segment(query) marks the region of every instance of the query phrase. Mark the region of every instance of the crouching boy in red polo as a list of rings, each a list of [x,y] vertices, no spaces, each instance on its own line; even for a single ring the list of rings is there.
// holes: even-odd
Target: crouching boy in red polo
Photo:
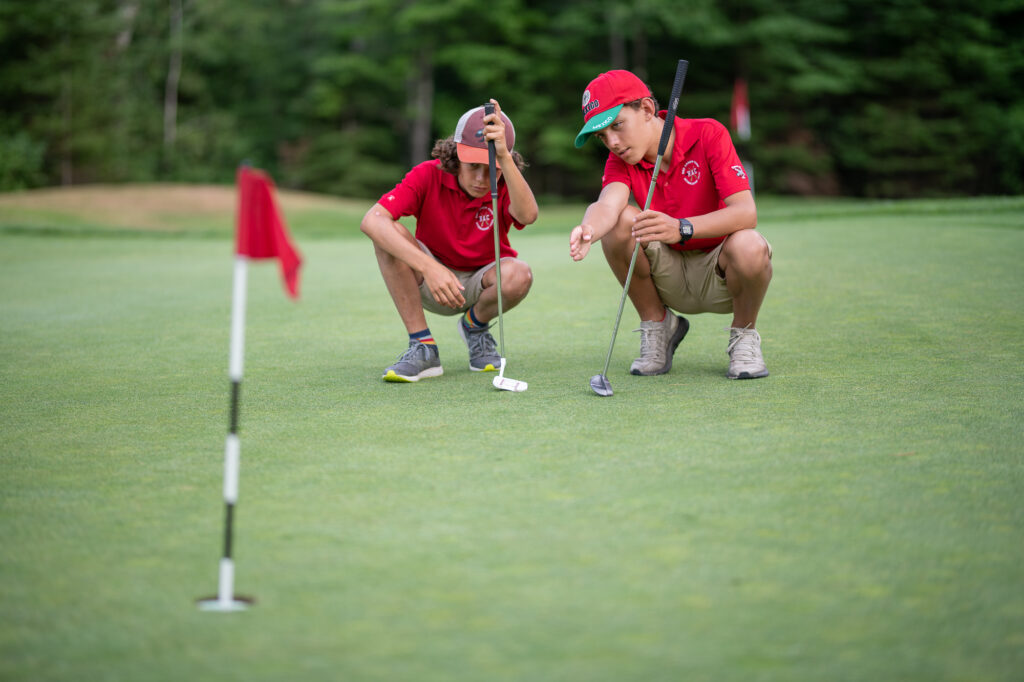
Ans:
[[[513,125],[494,99],[495,114],[485,115],[483,106],[469,110],[460,118],[454,135],[436,142],[431,155],[435,160],[423,162],[410,170],[402,181],[368,210],[361,223],[361,230],[373,241],[377,260],[388,290],[410,337],[407,350],[383,372],[384,381],[411,382],[443,374],[438,348],[426,322],[425,310],[442,315],[459,315],[458,330],[469,350],[469,366],[472,371],[498,371],[500,359],[488,327],[498,311],[492,225],[496,219],[499,229],[504,311],[513,308],[525,298],[532,284],[532,270],[509,245],[509,228],[521,229],[536,220],[539,207],[521,171],[525,164],[520,154],[513,151],[515,136]],[[494,140],[498,170],[498,216],[492,215],[487,140]],[[416,216],[415,237],[398,220],[401,216]]]
[[[772,275],[771,246],[754,228],[757,221],[756,207],[746,174],[725,127],[713,119],[676,119],[657,179],[649,211],[628,204],[631,196],[639,206],[645,206],[666,114],[660,110],[648,87],[631,72],[619,70],[603,73],[591,81],[582,97],[584,124],[576,138],[575,147],[581,147],[592,134],[609,149],[599,198],[587,208],[580,224],[570,232],[570,256],[577,261],[584,259],[593,243],[601,240],[607,262],[623,287],[636,242],[641,245],[628,294],[641,319],[641,353],[629,370],[636,375],[658,375],[670,371],[674,353],[690,326],[687,320],[668,309],[688,314],[708,312],[732,314],[727,350],[730,360],[726,376],[731,379],[750,379],[768,376],[755,323]]]

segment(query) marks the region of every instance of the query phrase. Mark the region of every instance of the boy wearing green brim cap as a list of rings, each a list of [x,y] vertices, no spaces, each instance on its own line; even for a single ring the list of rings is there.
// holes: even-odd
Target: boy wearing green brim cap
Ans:
[[[629,367],[633,375],[658,375],[670,371],[675,351],[689,329],[689,322],[678,313],[731,313],[728,379],[750,379],[768,376],[755,323],[772,276],[772,248],[754,228],[758,217],[748,178],[725,126],[712,119],[676,119],[662,160],[649,211],[630,205],[630,196],[641,207],[646,203],[665,119],[647,85],[630,71],[616,70],[600,74],[584,90],[582,104],[584,123],[574,143],[581,148],[591,136],[596,137],[609,149],[598,200],[588,206],[579,225],[570,232],[570,255],[576,262],[586,258],[592,244],[600,240],[612,271],[624,287],[636,243],[641,245],[628,294],[641,319],[641,354]]]

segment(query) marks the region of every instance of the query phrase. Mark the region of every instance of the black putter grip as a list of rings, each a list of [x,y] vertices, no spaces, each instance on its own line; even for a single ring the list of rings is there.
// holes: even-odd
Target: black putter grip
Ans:
[[[491,195],[495,198],[497,195],[496,162],[496,152],[494,140],[488,140],[488,153],[489,171]],[[484,106],[485,115],[490,115],[494,113],[494,105],[488,101]]]
[[[688,60],[679,60],[669,101],[662,135],[659,143],[658,154],[661,157],[665,152],[672,129],[683,85],[686,75],[688,67]]]

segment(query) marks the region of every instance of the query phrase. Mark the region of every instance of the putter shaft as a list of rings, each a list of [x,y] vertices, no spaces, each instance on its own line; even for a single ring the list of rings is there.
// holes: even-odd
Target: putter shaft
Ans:
[[[678,60],[677,67],[661,137],[659,142],[658,151],[643,211],[649,210],[652,200],[660,167],[673,127],[679,100],[688,67],[688,60]],[[603,371],[601,377],[607,375],[621,317],[638,256],[640,244],[638,240],[634,246],[620,301]]]

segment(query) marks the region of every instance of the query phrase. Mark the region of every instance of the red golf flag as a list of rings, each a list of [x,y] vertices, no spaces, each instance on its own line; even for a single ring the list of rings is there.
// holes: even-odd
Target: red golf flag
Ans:
[[[734,85],[731,110],[731,126],[741,140],[746,140],[750,139],[751,133],[749,105],[748,100],[747,85],[744,79],[737,78]]]
[[[264,172],[244,166],[239,168],[236,179],[239,198],[236,235],[236,254],[255,259],[279,258],[282,275],[288,294],[293,298],[298,298],[299,270],[302,262],[301,257],[292,244],[287,227],[278,208],[274,194],[274,183]]]

